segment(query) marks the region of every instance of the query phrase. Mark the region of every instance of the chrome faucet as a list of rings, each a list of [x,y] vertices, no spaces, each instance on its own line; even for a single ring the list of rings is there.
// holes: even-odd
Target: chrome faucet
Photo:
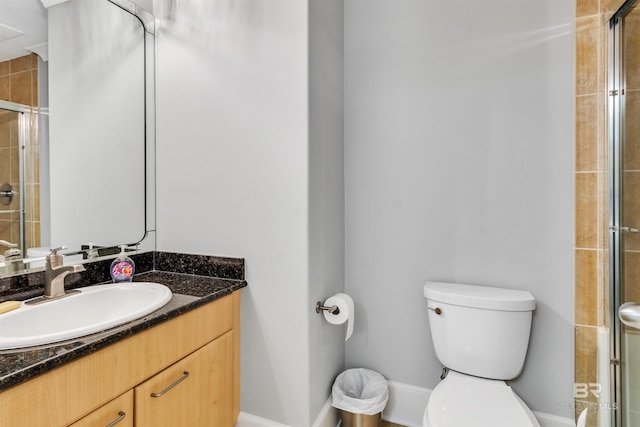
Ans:
[[[69,273],[73,273],[85,271],[84,265],[77,265],[63,266],[63,255],[56,253],[60,250],[65,249],[65,247],[51,248],[51,253],[46,256],[45,269],[45,276],[44,293],[43,297],[48,299],[59,298],[65,295],[64,283],[64,279]]]

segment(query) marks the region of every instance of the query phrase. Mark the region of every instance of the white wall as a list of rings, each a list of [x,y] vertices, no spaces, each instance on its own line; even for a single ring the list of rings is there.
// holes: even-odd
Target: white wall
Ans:
[[[357,318],[354,335],[346,347],[346,365],[369,367],[398,382],[432,388],[438,383],[441,366],[434,354],[428,330],[426,303],[421,294],[425,280],[455,281],[530,290],[538,300],[527,363],[521,377],[511,383],[533,410],[569,417],[573,378],[573,195],[572,190],[573,2],[566,0],[470,1],[402,0],[345,0],[345,158],[346,210],[346,290],[355,299]]]
[[[241,411],[292,426],[310,426],[326,400],[335,374],[343,368],[344,350],[340,329],[327,324],[314,312],[315,302],[344,289],[342,141],[342,62],[328,63],[326,69],[314,71],[312,84],[308,62],[341,55],[342,40],[334,33],[311,33],[310,26],[334,25],[343,13],[334,0],[311,10],[308,2],[300,0],[187,0],[175,2],[155,1],[155,12],[160,18],[158,35],[157,200],[157,244],[158,250],[245,257],[248,288],[243,289],[241,357]]]

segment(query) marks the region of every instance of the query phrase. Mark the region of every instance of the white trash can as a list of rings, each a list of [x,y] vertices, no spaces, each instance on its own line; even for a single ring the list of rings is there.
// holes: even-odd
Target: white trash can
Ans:
[[[342,427],[381,427],[382,413],[388,400],[388,388],[386,380],[382,375],[374,371],[362,368],[355,368],[344,371],[336,379],[332,388],[332,406],[341,411]]]

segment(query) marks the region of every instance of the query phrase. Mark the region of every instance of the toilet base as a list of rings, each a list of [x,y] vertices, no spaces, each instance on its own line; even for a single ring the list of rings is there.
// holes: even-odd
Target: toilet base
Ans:
[[[423,415],[423,427],[541,427],[531,411],[526,405],[504,381],[479,378],[452,371],[450,371],[446,378],[435,387],[431,394]]]

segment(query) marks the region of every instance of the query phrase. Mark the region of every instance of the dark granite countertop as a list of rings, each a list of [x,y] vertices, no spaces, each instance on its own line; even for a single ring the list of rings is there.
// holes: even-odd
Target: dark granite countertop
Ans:
[[[173,296],[167,305],[144,317],[111,329],[83,337],[44,346],[37,346],[14,350],[0,350],[0,392],[8,388],[28,380],[38,375],[92,353],[109,345],[171,319],[242,288],[247,285],[243,274],[236,279],[202,276],[192,274],[158,271],[150,271],[135,276],[134,281],[158,282],[172,289]]]

